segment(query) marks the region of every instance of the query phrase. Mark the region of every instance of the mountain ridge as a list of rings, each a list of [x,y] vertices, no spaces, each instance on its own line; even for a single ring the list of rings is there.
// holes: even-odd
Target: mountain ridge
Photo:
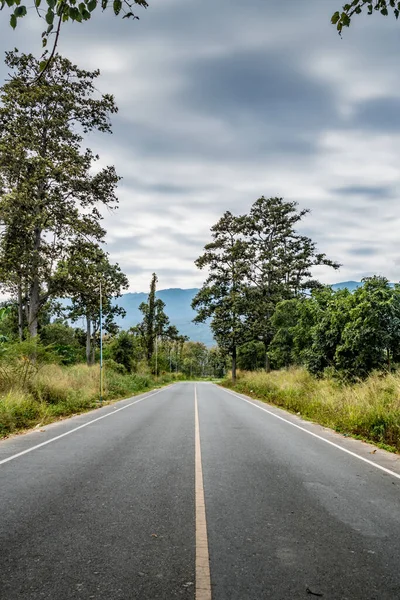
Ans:
[[[176,326],[182,335],[186,335],[193,341],[201,342],[209,346],[215,345],[211,330],[208,324],[196,324],[192,322],[197,313],[191,308],[191,303],[199,288],[167,288],[156,291],[156,296],[165,302],[166,306],[165,311],[169,318],[171,324]],[[146,301],[148,297],[148,292],[128,292],[114,301],[126,310],[126,317],[116,319],[118,325],[125,330],[138,324],[142,319],[142,315],[139,309],[140,303]],[[332,289],[336,290],[346,288],[353,291],[363,284],[353,280],[331,284]]]

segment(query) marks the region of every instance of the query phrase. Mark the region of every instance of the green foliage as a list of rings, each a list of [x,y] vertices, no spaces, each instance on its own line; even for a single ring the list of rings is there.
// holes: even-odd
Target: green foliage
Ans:
[[[46,346],[52,348],[54,352],[58,355],[61,363],[66,365],[80,363],[84,358],[84,344],[82,344],[82,339],[79,332],[61,320],[57,320],[42,327],[40,333],[40,341]]]
[[[11,307],[7,306],[4,306],[0,308],[0,344],[4,343],[4,342],[8,341],[8,336],[3,333],[4,329],[7,331],[7,329],[8,329],[6,324],[9,320],[11,315]],[[6,325],[6,328],[3,327]]]
[[[337,376],[345,379],[364,378],[374,370],[391,370],[400,360],[400,286],[391,288],[388,281],[381,276],[363,279],[364,285],[360,287],[352,294],[346,289],[333,292],[330,288],[314,291],[310,298],[296,299],[279,304],[272,319],[272,324],[275,330],[270,352],[274,365],[278,368],[292,364],[305,365],[311,373],[321,376],[328,369]]]
[[[365,8],[368,15],[372,15],[374,12],[379,13],[384,16],[388,16],[391,12],[398,20],[400,13],[400,1],[396,0],[353,0],[344,4],[341,11],[337,11],[331,16],[331,21],[336,27],[340,35],[344,27],[349,27],[352,21],[353,16],[361,14]]]
[[[132,370],[135,346],[135,339],[133,335],[125,331],[121,331],[112,341],[109,347],[108,353],[112,361],[122,366],[125,372],[131,372]]]
[[[263,342],[253,340],[244,344],[239,347],[238,352],[238,368],[242,370],[249,371],[257,370],[263,368],[265,363],[265,350]]]
[[[184,344],[182,356],[182,362],[181,369],[184,374],[189,377],[204,377],[208,372],[208,352],[207,347],[202,343],[189,341]]]
[[[89,20],[94,11],[111,9],[116,16],[122,15],[123,19],[127,18],[140,19],[133,11],[136,6],[147,8],[148,4],[145,0],[100,0],[86,0],[78,4],[75,0],[43,0],[35,0],[34,4],[37,16],[45,21],[46,25],[42,33],[43,48],[45,47],[51,34],[55,33],[54,51],[57,44],[62,23],[70,21],[81,23]],[[6,6],[14,10],[10,16],[10,26],[15,29],[19,19],[26,16],[27,12],[26,6],[20,4],[20,0],[1,0],[0,5],[0,10],[4,9]],[[42,69],[48,62],[44,59]]]

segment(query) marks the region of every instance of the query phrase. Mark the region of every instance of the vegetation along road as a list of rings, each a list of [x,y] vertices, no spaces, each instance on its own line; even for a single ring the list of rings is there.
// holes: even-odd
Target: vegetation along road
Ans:
[[[146,599],[195,598],[199,600],[294,599],[321,597],[328,599],[392,600],[400,597],[400,512],[399,508],[400,468],[396,457],[356,440],[348,439],[282,411],[208,383],[183,382],[48,426],[44,429],[0,442],[0,500],[1,510],[0,597],[6,599]]]

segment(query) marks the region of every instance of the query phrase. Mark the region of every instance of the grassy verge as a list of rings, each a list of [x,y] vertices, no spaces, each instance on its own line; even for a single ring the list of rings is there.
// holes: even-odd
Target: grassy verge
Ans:
[[[330,379],[318,380],[302,369],[291,369],[268,373],[260,372],[240,372],[235,386],[230,380],[223,380],[222,385],[266,402],[271,403],[335,430],[376,444],[388,450],[400,452],[400,375],[371,375],[366,381],[350,385],[340,384]]]
[[[5,437],[20,430],[46,424],[62,417],[90,410],[98,406],[99,394],[99,367],[90,368],[85,365],[77,365],[70,367],[64,367],[57,365],[44,365],[36,376],[25,382],[23,386],[17,381],[8,382],[0,387],[0,438]],[[180,374],[169,374],[162,375],[157,378],[149,374],[134,374],[130,375],[118,373],[110,370],[105,376],[104,397],[105,402],[142,393],[183,378]]]

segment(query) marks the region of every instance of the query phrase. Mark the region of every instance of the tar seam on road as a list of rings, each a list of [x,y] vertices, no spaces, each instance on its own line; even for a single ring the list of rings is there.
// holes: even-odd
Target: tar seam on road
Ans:
[[[232,392],[222,388],[226,392],[231,395],[238,398],[247,403],[294,427],[348,454],[390,475],[400,480],[400,474],[399,474],[353,452],[337,444],[294,423],[278,415],[273,412],[250,401]]]
[[[164,390],[160,390],[148,395],[144,398],[139,399],[120,408],[99,417],[66,432],[48,440],[34,446],[9,457],[0,461],[0,466],[17,458],[33,451],[53,442],[58,440],[83,428],[91,424],[103,419],[111,416],[121,411],[147,399],[159,393]]]
[[[209,558],[205,503],[203,480],[200,437],[197,395],[196,384],[194,388],[195,396],[195,511],[196,533],[196,559],[195,568],[196,572],[195,577],[196,584],[195,591],[195,600],[212,600],[211,588]]]

